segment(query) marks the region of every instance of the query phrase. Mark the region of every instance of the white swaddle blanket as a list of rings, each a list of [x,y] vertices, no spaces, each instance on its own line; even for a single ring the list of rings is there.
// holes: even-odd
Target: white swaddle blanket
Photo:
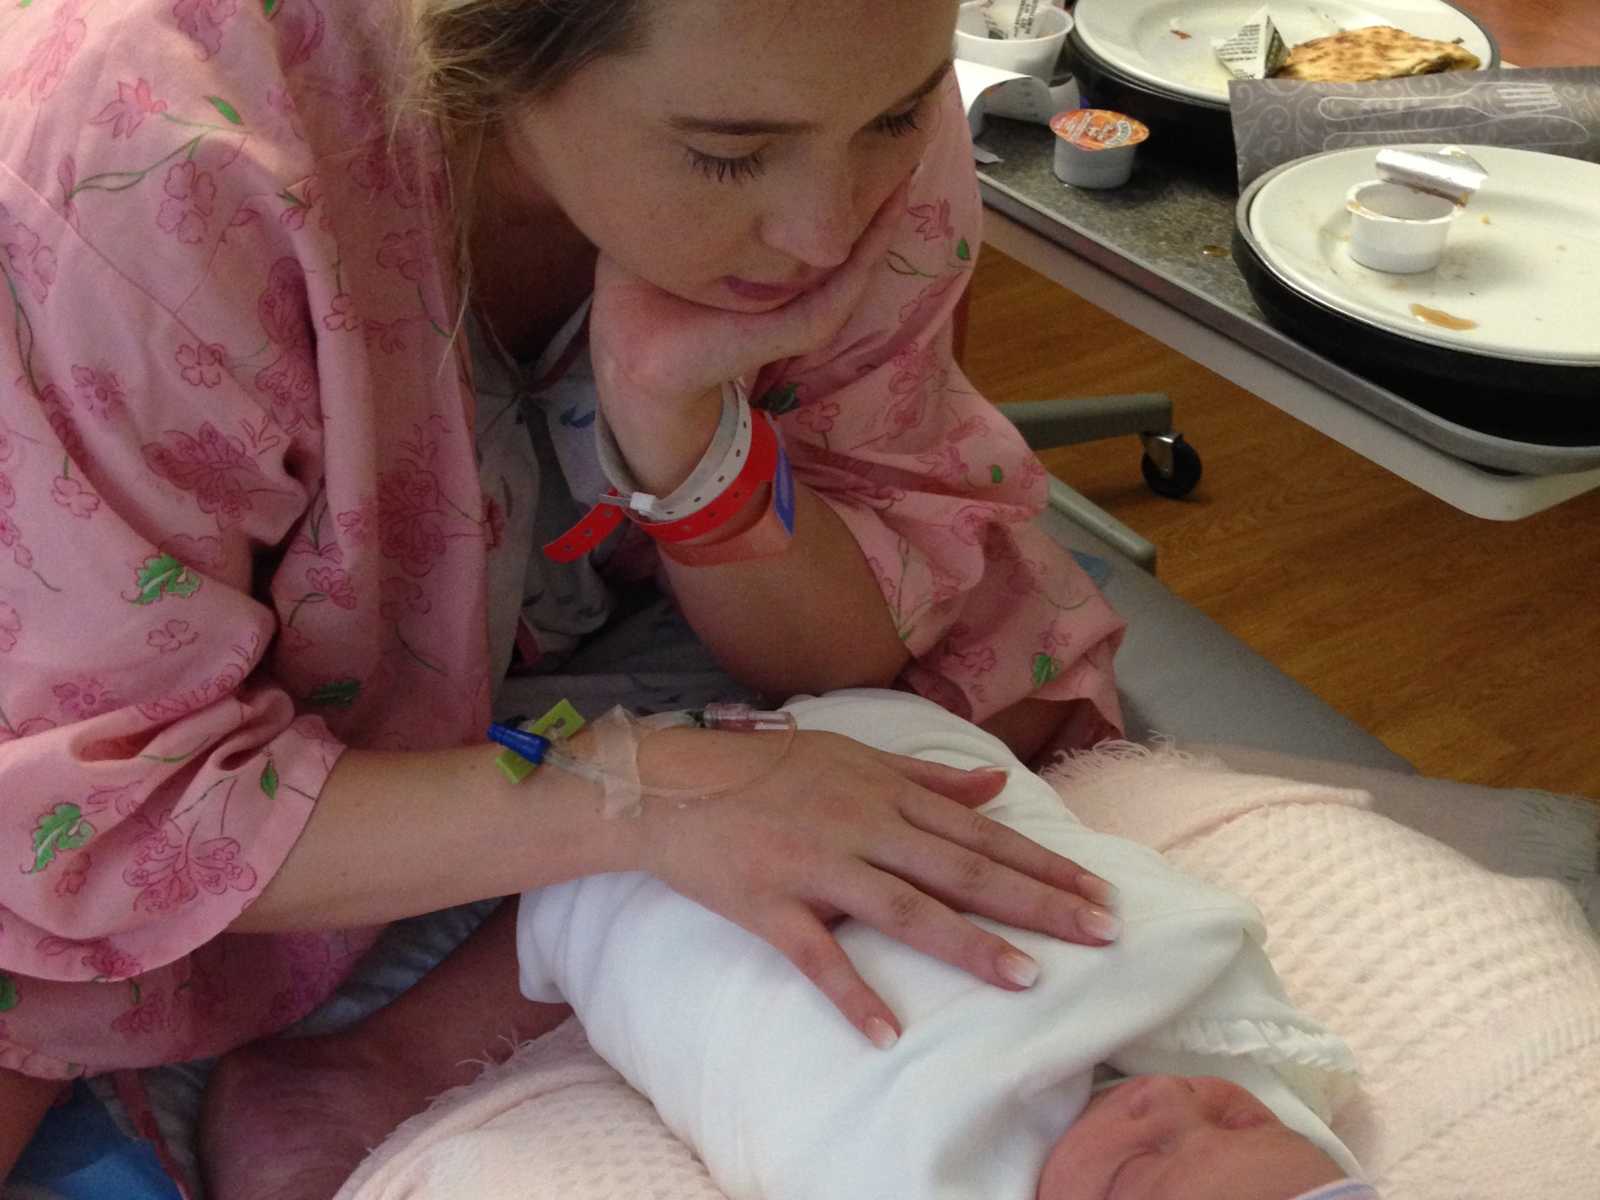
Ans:
[[[1095,1067],[1104,1062],[1125,1073],[1170,1072],[1221,1076],[1242,1084],[1354,1174],[1354,1160],[1326,1125],[1332,1094],[1350,1080],[1354,1065],[1345,1044],[1290,1006],[1262,950],[1261,918],[1247,901],[1180,873],[1144,846],[1086,829],[1066,811],[1056,792],[1021,765],[999,741],[925,701],[900,693],[856,690],[790,704],[801,728],[843,732],[883,749],[967,768],[994,765],[1010,769],[1011,781],[985,812],[1115,883],[1125,932],[1112,947],[1090,948],[1007,927],[1004,935],[1043,964],[1039,981],[1026,992],[1006,993],[851,920],[836,931],[855,965],[903,1021],[904,1035],[889,1052],[870,1046],[790,964],[765,943],[644,874],[595,876],[523,896],[517,931],[523,990],[531,999],[571,1002],[596,1051],[654,1103],[668,1127],[698,1152],[721,1189],[734,1200],[879,1200],[886,1196],[937,1196],[944,1200],[1031,1200],[1046,1154],[1087,1103]]]

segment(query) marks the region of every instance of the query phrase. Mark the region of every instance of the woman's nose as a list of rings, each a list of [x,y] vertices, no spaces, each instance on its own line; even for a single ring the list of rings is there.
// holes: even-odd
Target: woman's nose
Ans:
[[[847,177],[812,179],[806,186],[788,191],[763,217],[760,237],[766,245],[810,268],[824,270],[836,267],[846,261],[865,223],[857,218],[853,184]]]

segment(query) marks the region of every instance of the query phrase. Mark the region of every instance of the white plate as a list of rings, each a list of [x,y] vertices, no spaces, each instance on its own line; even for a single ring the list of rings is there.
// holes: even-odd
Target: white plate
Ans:
[[[1348,315],[1418,341],[1515,360],[1593,366],[1600,360],[1600,164],[1537,152],[1477,145],[1468,149],[1490,172],[1486,183],[1454,223],[1439,267],[1410,276],[1372,271],[1349,257],[1350,216],[1344,204],[1348,187],[1375,176],[1375,147],[1330,152],[1305,159],[1280,171],[1262,186],[1248,209],[1248,228],[1269,268],[1293,288]],[[1469,328],[1447,328],[1446,318],[1474,324]]]
[[[1229,75],[1215,56],[1211,39],[1230,37],[1260,9],[1263,0],[1079,0],[1074,11],[1077,34],[1096,56],[1122,73],[1181,96],[1227,104]],[[1485,67],[1493,65],[1494,49],[1485,31],[1467,15],[1440,0],[1373,0],[1369,3],[1348,3],[1343,0],[1278,0],[1267,7],[1288,46],[1352,28],[1389,24],[1417,36],[1447,41],[1459,38],[1463,47],[1478,56]]]

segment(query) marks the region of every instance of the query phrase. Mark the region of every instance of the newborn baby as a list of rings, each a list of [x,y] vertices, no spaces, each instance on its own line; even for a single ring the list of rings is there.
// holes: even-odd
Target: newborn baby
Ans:
[[[1314,1141],[1290,1129],[1246,1088],[1217,1077],[1153,1074],[1133,1077],[1097,1094],[1051,1149],[1038,1184],[1037,1200],[1281,1200],[1376,1200],[1375,1192],[1353,1179]]]
[[[1072,817],[1055,791],[982,730],[913,695],[863,689],[789,704],[800,727],[846,733],[881,748],[966,768],[1004,766],[1011,779],[983,811],[1114,883],[1124,931],[1110,947],[1087,947],[1008,927],[1003,934],[1042,964],[1039,980],[1024,992],[1005,992],[852,920],[836,931],[858,970],[900,1017],[905,1032],[887,1052],[869,1045],[789,962],[761,940],[641,874],[597,876],[523,895],[517,927],[522,990],[530,999],[571,1003],[597,1052],[653,1102],[667,1125],[700,1155],[713,1179],[734,1200],[1238,1200],[1368,1196],[1351,1155],[1325,1124],[1334,1096],[1354,1075],[1345,1045],[1290,1006],[1263,952],[1260,917],[1246,901],[1180,874],[1147,848],[1088,830]]]

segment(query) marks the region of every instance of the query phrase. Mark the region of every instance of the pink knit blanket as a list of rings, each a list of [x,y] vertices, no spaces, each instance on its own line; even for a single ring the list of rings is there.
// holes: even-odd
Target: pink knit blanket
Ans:
[[[1361,1086],[1332,1123],[1389,1200],[1571,1200],[1591,1195],[1600,1171],[1600,948],[1572,897],[1556,883],[1497,876],[1431,839],[1375,814],[1365,793],[1235,772],[1176,752],[1111,743],[1045,773],[1085,824],[1156,847],[1182,869],[1251,898],[1267,919],[1270,955],[1293,1001],[1349,1041],[1362,1070]],[[647,1102],[592,1052],[576,1023],[572,1021],[401,1127],[349,1180],[337,1200],[391,1200],[471,1196],[483,1200],[725,1200],[691,1152],[665,1129]]]

